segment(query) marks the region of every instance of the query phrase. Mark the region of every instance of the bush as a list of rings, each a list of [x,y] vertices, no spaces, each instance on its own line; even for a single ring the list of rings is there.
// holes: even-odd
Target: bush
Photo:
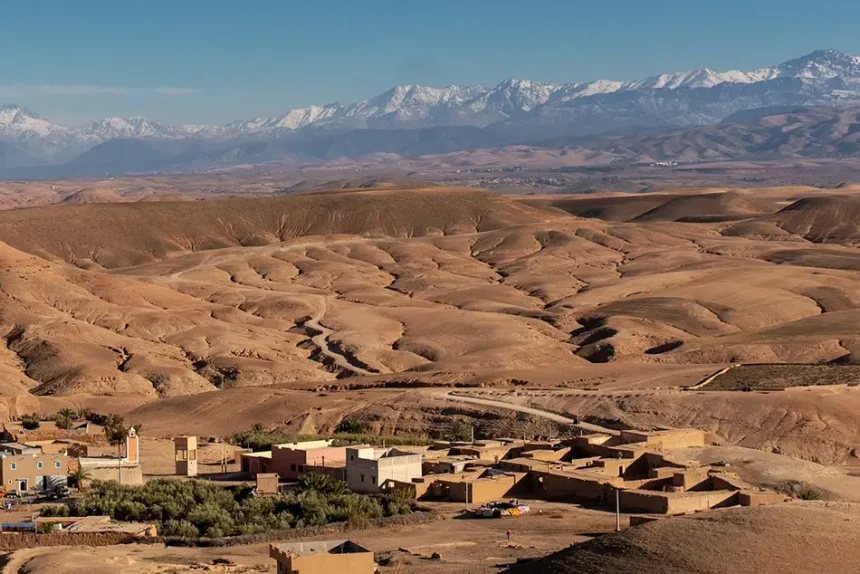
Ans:
[[[359,434],[363,433],[367,431],[367,426],[366,424],[351,417],[343,418],[334,430],[336,434],[340,433]]]
[[[55,419],[55,424],[57,428],[63,430],[67,430],[71,428],[73,424],[73,420],[69,418],[62,415],[57,415]]]
[[[809,501],[822,500],[824,493],[820,490],[813,487],[805,486],[797,490],[797,497],[802,500]]]
[[[402,514],[409,514],[415,501],[414,491],[408,489],[398,488],[392,492],[383,496],[383,500],[385,507],[385,511],[386,515],[390,516]]]
[[[44,523],[37,525],[36,530],[37,534],[50,534],[57,530],[59,525],[56,523]]]
[[[36,415],[32,414],[25,414],[20,417],[20,421],[22,426],[25,430],[35,430],[40,427],[40,423],[39,419]]]
[[[173,519],[166,522],[161,529],[161,534],[167,536],[175,536],[192,538],[200,535],[198,530],[192,523],[187,520],[177,520]]]

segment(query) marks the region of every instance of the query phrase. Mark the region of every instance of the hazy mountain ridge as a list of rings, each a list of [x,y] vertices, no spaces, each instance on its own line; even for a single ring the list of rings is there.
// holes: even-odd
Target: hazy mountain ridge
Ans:
[[[860,104],[860,57],[823,49],[772,67],[747,72],[739,71],[717,72],[704,68],[673,74],[663,74],[629,82],[605,80],[567,84],[555,84],[509,79],[495,86],[454,86],[435,88],[414,85],[395,87],[371,99],[348,104],[336,103],[290,110],[279,116],[234,121],[224,126],[169,125],[139,117],[107,118],[74,128],[57,125],[18,105],[0,107],[0,141],[4,141],[4,164],[7,168],[43,164],[62,164],[109,141],[127,139],[210,142],[180,146],[222,156],[219,162],[228,161],[231,155],[252,161],[245,151],[269,146],[265,158],[274,159],[277,149],[294,149],[298,138],[314,151],[298,150],[298,156],[325,157],[378,152],[402,153],[405,144],[408,153],[452,151],[461,146],[500,146],[524,143],[533,144],[553,137],[575,137],[605,133],[714,124],[743,110],[790,106],[848,106]],[[390,143],[376,133],[353,135],[356,130],[420,131],[418,135],[389,134]],[[287,143],[251,143],[286,138]],[[458,128],[487,128],[483,133]]]

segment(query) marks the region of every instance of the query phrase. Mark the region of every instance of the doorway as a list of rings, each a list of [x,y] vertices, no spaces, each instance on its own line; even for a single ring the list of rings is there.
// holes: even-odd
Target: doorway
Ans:
[[[18,491],[21,492],[26,492],[28,489],[28,480],[26,479],[18,479]]]

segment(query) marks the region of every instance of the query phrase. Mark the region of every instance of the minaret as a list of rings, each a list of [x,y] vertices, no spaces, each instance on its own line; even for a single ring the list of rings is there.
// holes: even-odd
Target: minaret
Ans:
[[[131,427],[128,432],[126,442],[126,455],[124,461],[134,464],[139,464],[140,460],[139,455],[139,437],[134,427]]]

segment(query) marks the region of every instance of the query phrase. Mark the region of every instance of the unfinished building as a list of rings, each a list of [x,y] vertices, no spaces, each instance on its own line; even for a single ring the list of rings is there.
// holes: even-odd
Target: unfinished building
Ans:
[[[352,491],[363,493],[376,493],[381,492],[389,481],[410,483],[414,478],[422,477],[422,454],[391,448],[377,448],[366,446],[361,447],[349,447],[345,450],[347,455],[346,470],[347,483]]]
[[[197,436],[180,436],[174,438],[175,456],[175,471],[177,475],[191,477],[197,476]]]
[[[331,573],[346,574],[374,574],[376,566],[372,552],[349,540],[334,540],[276,544],[270,545],[269,555],[277,562],[277,574],[327,574]]]

